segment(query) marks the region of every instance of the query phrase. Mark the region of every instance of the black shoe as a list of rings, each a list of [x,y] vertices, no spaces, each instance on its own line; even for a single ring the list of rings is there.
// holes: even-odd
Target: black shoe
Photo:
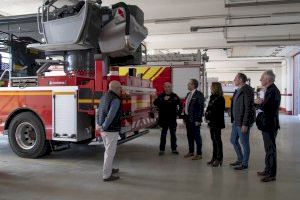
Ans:
[[[160,156],[164,155],[164,151],[160,151],[159,153],[159,157]]]
[[[120,178],[121,177],[112,175],[108,178],[102,180],[105,182],[114,181],[120,179]]]
[[[216,159],[212,165],[214,167],[222,166],[222,159],[221,161],[217,160]]]
[[[114,174],[119,173],[119,169],[117,168],[113,168],[112,170],[112,174]]]
[[[262,177],[261,182],[267,182],[276,181],[276,177],[268,176],[267,176],[263,178]]]
[[[242,166],[238,166],[233,169],[237,170],[243,170],[248,169],[248,166],[240,165]]]
[[[207,165],[212,165],[213,164],[215,160],[213,158],[211,161],[207,162]]]
[[[233,163],[230,163],[230,166],[234,167],[235,166],[240,166],[241,164],[241,162],[237,161]]]
[[[260,172],[257,172],[257,175],[260,176],[268,176],[268,173],[264,171]]]
[[[179,155],[179,152],[176,150],[172,150],[172,154]]]

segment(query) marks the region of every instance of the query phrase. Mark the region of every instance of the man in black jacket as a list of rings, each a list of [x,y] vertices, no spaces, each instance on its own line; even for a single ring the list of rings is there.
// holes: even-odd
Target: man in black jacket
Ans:
[[[121,101],[120,97],[121,93],[121,86],[120,82],[116,81],[111,81],[109,85],[109,89],[108,93],[101,98],[101,102],[99,106],[97,118],[97,125],[96,129],[101,131],[101,135],[103,140],[104,148],[105,146],[103,169],[103,181],[113,181],[119,179],[119,176],[114,175],[119,172],[119,169],[114,169],[112,168],[114,157],[116,152],[119,133],[121,129]]]
[[[193,160],[197,160],[202,159],[202,140],[200,132],[200,127],[202,122],[202,118],[204,114],[204,102],[205,100],[203,94],[199,91],[197,90],[198,86],[198,81],[195,79],[191,79],[188,84],[188,90],[190,91],[187,95],[186,99],[184,112],[185,116],[185,121],[186,125],[188,142],[189,148],[189,153],[188,153],[183,157],[187,158],[192,157]],[[194,155],[194,142],[196,142],[197,148],[197,153],[198,154]]]
[[[171,83],[167,82],[164,85],[164,92],[158,96],[158,98],[154,100],[154,105],[158,107],[159,111],[159,125],[162,127],[160,143],[160,150],[159,155],[163,155],[165,150],[166,141],[166,137],[168,129],[170,130],[171,140],[171,145],[172,153],[178,155],[179,153],[177,150],[177,146],[176,129],[177,125],[176,121],[177,117],[181,114],[182,110],[180,99],[176,94],[172,92],[172,87]]]
[[[258,98],[255,102],[258,106],[259,110],[263,112],[260,113],[260,117],[258,117],[257,122],[260,121],[260,125],[257,126],[262,132],[265,150],[266,154],[265,159],[265,167],[264,171],[256,173],[260,176],[265,176],[260,180],[263,182],[276,181],[276,176],[277,166],[276,140],[277,132],[280,127],[279,122],[279,110],[281,98],[280,92],[274,83],[275,81],[275,75],[272,70],[268,70],[263,73],[260,80],[263,87],[266,88],[266,91],[263,99]]]
[[[235,86],[239,87],[235,92],[233,96],[231,107],[231,120],[232,124],[231,142],[234,148],[237,155],[237,161],[229,165],[236,167],[235,170],[243,170],[248,168],[248,164],[250,153],[250,146],[249,142],[250,130],[255,120],[254,94],[253,90],[250,86],[246,84],[247,79],[246,75],[242,73],[238,73],[234,80]],[[240,145],[239,140],[240,140],[243,150],[243,152]]]

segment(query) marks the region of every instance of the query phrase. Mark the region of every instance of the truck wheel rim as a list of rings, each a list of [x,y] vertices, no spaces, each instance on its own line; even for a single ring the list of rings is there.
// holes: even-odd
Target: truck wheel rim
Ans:
[[[28,150],[32,149],[35,145],[37,141],[36,139],[37,137],[37,133],[35,129],[31,124],[27,122],[22,122],[24,123],[19,124],[16,130],[16,135],[15,133],[16,141],[21,148],[27,150]]]

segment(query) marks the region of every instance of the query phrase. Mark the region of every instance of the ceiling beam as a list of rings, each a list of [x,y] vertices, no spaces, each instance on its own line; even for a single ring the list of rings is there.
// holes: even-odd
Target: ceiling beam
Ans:
[[[3,24],[13,24],[30,23],[37,23],[37,15],[35,14],[29,14],[27,15],[8,16],[4,16],[0,17],[0,25]],[[1,12],[0,14],[1,16]]]
[[[225,25],[209,26],[192,26],[190,29],[191,32],[197,32],[198,30],[207,29],[211,29],[228,28],[235,28],[248,27],[252,27],[267,26],[271,26],[288,25],[295,25],[300,24],[300,20],[299,22],[291,22],[275,23],[270,23],[254,24],[247,24],[231,25]]]
[[[227,8],[234,7],[243,7],[254,6],[271,5],[289,4],[291,4],[300,3],[299,0],[280,0],[260,1],[256,1],[258,0],[251,2],[241,2],[243,1],[237,2],[225,3],[225,7]]]

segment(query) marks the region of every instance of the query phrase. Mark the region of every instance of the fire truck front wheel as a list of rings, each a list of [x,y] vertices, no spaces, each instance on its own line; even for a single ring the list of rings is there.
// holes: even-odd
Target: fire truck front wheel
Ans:
[[[49,143],[46,139],[45,133],[43,125],[36,115],[32,113],[28,112],[24,112],[19,114],[13,118],[9,126],[8,134],[9,140],[10,145],[13,151],[19,156],[25,158],[37,158],[44,155],[48,153],[49,147]]]

